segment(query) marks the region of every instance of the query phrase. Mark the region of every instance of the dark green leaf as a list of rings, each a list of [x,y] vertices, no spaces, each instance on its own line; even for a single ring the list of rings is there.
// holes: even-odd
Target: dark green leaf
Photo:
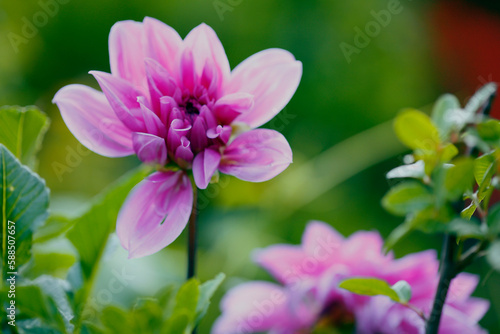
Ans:
[[[49,121],[45,114],[35,107],[2,107],[0,110],[0,142],[20,160],[22,164],[34,169],[36,160],[35,156],[40,148],[43,137],[49,126]]]
[[[6,267],[7,263],[8,235],[15,238],[16,256],[15,266],[18,267],[26,262],[29,258],[32,239],[32,234],[35,228],[43,222],[48,215],[49,191],[45,186],[45,182],[37,175],[21,164],[4,146],[0,144],[0,197],[2,221],[2,228],[0,234],[2,245],[1,255],[3,260],[0,269],[2,273],[13,271],[11,267]]]
[[[387,193],[382,200],[383,207],[388,211],[396,215],[405,215],[408,213],[420,210],[430,206],[433,201],[433,197],[427,188],[420,183],[411,181],[398,184]]]

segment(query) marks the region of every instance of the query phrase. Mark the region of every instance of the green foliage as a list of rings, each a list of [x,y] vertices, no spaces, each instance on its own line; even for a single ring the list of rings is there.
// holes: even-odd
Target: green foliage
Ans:
[[[406,110],[399,114],[394,121],[396,133],[401,142],[413,150],[414,163],[397,167],[387,174],[387,178],[409,178],[413,180],[395,184],[381,201],[385,209],[391,213],[405,217],[404,223],[392,231],[386,241],[385,247],[387,251],[416,229],[428,233],[446,232],[456,235],[459,242],[474,238],[486,243],[494,240],[500,230],[496,211],[489,212],[489,202],[494,188],[498,186],[497,178],[500,144],[500,122],[481,114],[488,108],[496,88],[495,84],[488,84],[478,91],[463,109],[455,96],[448,94],[441,96],[434,106],[431,117],[417,110]],[[473,215],[478,215],[479,221]]]
[[[389,297],[393,301],[403,304],[407,304],[411,298],[411,287],[406,281],[399,281],[392,286],[391,286],[384,280],[373,278],[351,278],[342,281],[339,285],[339,287],[354,293],[362,295],[373,296],[380,295]]]
[[[177,288],[173,285],[168,286],[158,292],[154,298],[139,299],[131,309],[127,310],[122,309],[115,306],[109,306],[104,309],[100,318],[103,328],[101,329],[102,333],[110,334],[115,333],[143,333],[180,334],[190,334],[197,325],[204,315],[210,303],[211,298],[225,277],[224,274],[218,274],[215,278],[202,284],[196,279],[192,279]]]
[[[2,206],[2,228],[0,231],[0,235],[2,242],[1,255],[2,259],[0,269],[2,274],[8,271],[16,271],[16,268],[27,262],[29,258],[32,240],[32,234],[35,228],[42,223],[48,214],[49,192],[45,186],[45,182],[37,175],[24,166],[0,143],[0,202]],[[15,240],[16,255],[15,264],[7,266],[8,262],[7,255],[9,240]]]
[[[36,160],[35,156],[41,147],[43,137],[49,126],[49,121],[45,114],[35,107],[2,107],[0,110],[0,124],[2,124],[2,131],[0,131],[0,143],[4,145],[23,164],[33,169],[36,164]]]

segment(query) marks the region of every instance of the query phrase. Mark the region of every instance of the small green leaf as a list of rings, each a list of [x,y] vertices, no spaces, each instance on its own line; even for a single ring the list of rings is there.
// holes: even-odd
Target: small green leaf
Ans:
[[[441,162],[447,163],[448,162],[452,160],[459,152],[456,146],[450,143],[448,143],[442,148],[441,149]]]
[[[498,236],[500,233],[500,204],[495,204],[489,211],[487,218],[487,222],[489,229],[489,233],[494,237]]]
[[[4,107],[0,108],[0,142],[20,160],[22,164],[26,165],[31,168],[35,168],[36,162],[35,154],[39,151],[43,137],[49,126],[49,121],[46,115],[34,106],[29,107]]]
[[[472,202],[471,204],[461,211],[461,217],[465,219],[470,220],[477,208],[477,206]]]
[[[500,121],[499,121],[495,119],[489,119],[486,121],[478,124],[477,127],[477,133],[480,137],[483,140],[489,143],[498,145],[500,141]]]
[[[410,301],[412,294],[411,286],[405,281],[401,280],[392,285],[391,289],[395,291],[399,297],[399,302],[403,304],[407,304]]]
[[[70,254],[52,253],[46,253],[34,252],[32,259],[28,264],[27,267],[23,268],[23,276],[33,279],[39,276],[44,275],[48,275],[60,278],[65,278],[68,270],[74,264],[76,260],[74,256]]]
[[[420,183],[412,181],[398,184],[387,193],[382,200],[383,207],[388,211],[396,215],[405,215],[408,213],[417,211],[428,207],[433,203],[433,199],[432,195],[426,187]]]
[[[128,313],[120,308],[112,305],[103,309],[101,317],[101,321],[105,327],[113,333],[128,333],[133,334],[134,326]]]
[[[428,116],[420,111],[412,109],[407,109],[402,112],[396,117],[394,125],[396,134],[402,143],[412,149],[431,150],[435,150],[440,142],[438,131]]]
[[[485,235],[484,234],[479,225],[472,221],[457,218],[450,222],[449,224],[445,225],[447,231],[456,235],[459,239],[470,238],[483,239]]]
[[[396,244],[397,244],[415,229],[414,225],[410,222],[409,223],[408,221],[401,224],[394,229],[385,240],[384,248],[384,252],[387,253],[394,248]]]
[[[400,298],[396,291],[392,289],[390,285],[385,281],[380,279],[372,278],[353,278],[342,281],[339,285],[339,287],[347,290],[354,293],[362,295],[372,296],[381,295],[386,296],[396,302],[401,302]]]
[[[477,183],[480,187],[484,187],[484,184],[489,183],[491,179],[495,172],[495,158],[494,154],[490,153],[491,154],[485,154],[478,158],[474,162],[474,176]]]
[[[2,273],[9,271],[16,271],[7,266],[7,252],[9,241],[15,240],[16,254],[16,259],[15,266],[19,267],[29,259],[32,240],[32,234],[35,228],[41,224],[45,220],[48,215],[49,191],[45,186],[45,182],[37,175],[24,166],[0,143],[0,199],[2,223],[2,228],[0,231],[0,238],[2,241],[1,255],[2,259],[0,269]]]
[[[497,87],[496,83],[488,83],[478,90],[470,99],[465,107],[465,111],[469,114],[474,114],[483,106],[489,101],[490,97],[496,93]]]
[[[200,285],[200,290],[199,297],[196,310],[196,317],[195,324],[198,324],[201,319],[203,318],[207,311],[210,304],[210,300],[222,282],[225,278],[225,274],[219,273],[215,278],[204,283]]]
[[[424,161],[420,160],[412,164],[404,165],[395,168],[388,172],[386,176],[388,179],[399,178],[413,178],[420,179],[424,178],[425,174],[425,165]]]
[[[449,135],[454,128],[457,128],[457,123],[452,114],[453,111],[461,108],[460,103],[456,96],[449,94],[445,94],[438,99],[434,106],[432,113],[432,120],[439,130],[441,139],[443,140],[447,140]]]
[[[464,193],[468,190],[472,190],[472,185],[474,177],[474,163],[472,159],[467,158],[463,158],[456,161],[455,165],[445,171],[444,185],[446,192],[446,198],[450,200],[454,200],[462,198]]]
[[[55,238],[63,234],[73,226],[74,221],[66,217],[57,215],[51,215],[42,226],[38,227],[33,236],[33,243],[42,243]]]
[[[500,271],[500,241],[498,240],[491,244],[487,251],[486,257],[491,267],[497,271]]]
[[[190,323],[195,320],[199,297],[200,297],[200,282],[196,279],[191,279],[183,284],[180,288],[176,296],[176,302],[173,310],[172,317],[179,313],[188,314]]]

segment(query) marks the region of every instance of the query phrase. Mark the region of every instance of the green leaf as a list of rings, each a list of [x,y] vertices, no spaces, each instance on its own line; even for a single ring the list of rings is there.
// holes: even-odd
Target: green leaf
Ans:
[[[388,172],[386,176],[388,179],[399,178],[410,178],[423,179],[425,175],[425,164],[423,160],[420,160],[412,164],[404,165],[395,168]]]
[[[190,279],[185,283],[181,286],[176,296],[176,303],[173,310],[173,316],[182,312],[190,315],[189,316],[190,322],[194,321],[196,313],[198,306],[198,302],[200,295],[200,282],[196,279]]]
[[[483,239],[485,234],[481,229],[481,227],[472,221],[457,218],[450,222],[449,224],[445,225],[447,231],[456,235],[460,239],[470,238]]]
[[[406,281],[402,280],[397,282],[390,288],[396,292],[399,298],[399,302],[403,304],[407,304],[411,298],[412,294],[411,286],[410,286]]]
[[[491,154],[486,154],[481,156],[474,161],[474,176],[477,183],[480,187],[484,187],[484,183],[490,183],[491,179],[495,172],[495,158],[494,154],[490,153]]]
[[[80,262],[84,275],[88,279],[91,275],[93,270],[97,265],[106,245],[110,234],[114,231],[119,210],[126,197],[132,188],[147,175],[147,169],[141,167],[121,177],[103,193],[98,195],[90,209],[80,217],[75,220],[74,225],[68,232],[67,236],[77,250],[80,256]]]
[[[472,185],[474,177],[474,160],[467,158],[463,158],[456,161],[455,165],[445,171],[444,187],[446,192],[445,197],[450,200],[462,199],[464,193],[468,190],[472,190]]]
[[[372,296],[381,295],[386,296],[396,302],[402,302],[397,292],[385,281],[380,279],[372,278],[350,278],[342,281],[339,285],[339,287],[354,293],[362,295]]]
[[[384,248],[384,252],[387,253],[394,248],[396,244],[397,244],[402,240],[415,229],[414,225],[410,222],[409,223],[408,221],[401,224],[394,229],[386,239],[385,241]]]
[[[32,259],[24,269],[23,267],[23,274],[25,277],[33,279],[42,275],[48,275],[60,278],[65,278],[68,270],[74,264],[76,260],[74,256],[70,254],[52,253],[46,253],[34,252]]]
[[[196,309],[196,317],[195,324],[199,323],[206,313],[208,309],[210,304],[210,300],[222,282],[225,278],[225,274],[219,273],[215,278],[204,283],[200,285],[199,297]]]
[[[35,156],[40,148],[43,137],[49,126],[49,121],[45,114],[35,107],[2,107],[0,110],[0,142],[20,160],[22,164],[34,168],[36,164],[36,160]]]
[[[45,182],[37,175],[21,164],[4,146],[0,144],[0,202],[2,206],[2,227],[0,236],[2,241],[2,246],[1,253],[2,259],[0,269],[2,274],[9,271],[16,271],[7,266],[7,252],[9,244],[7,239],[14,237],[15,241],[16,255],[15,266],[18,267],[26,262],[29,258],[32,240],[32,234],[35,228],[43,222],[48,215],[49,191],[45,186]]]
[[[432,120],[439,130],[440,136],[442,140],[447,140],[450,133],[455,129],[460,128],[457,126],[457,122],[452,112],[461,108],[460,103],[456,96],[449,94],[445,94],[438,99],[434,106],[432,113]]]
[[[500,241],[498,240],[491,244],[487,251],[486,257],[491,267],[497,271],[500,271]]]
[[[412,149],[419,149],[427,151],[435,150],[440,142],[438,131],[428,116],[420,111],[412,109],[407,109],[402,112],[396,117],[394,125],[396,134],[402,143]]]
[[[461,211],[461,217],[465,219],[470,220],[477,208],[477,207],[472,201],[472,203]]]
[[[498,236],[500,233],[500,204],[495,204],[489,211],[487,218],[487,222],[489,229],[489,233],[494,237]]]
[[[128,313],[120,308],[112,305],[103,309],[101,317],[101,320],[104,326],[112,332],[110,333],[130,333],[130,334],[134,333],[134,326]]]
[[[63,234],[73,226],[74,221],[69,218],[63,216],[57,215],[51,215],[45,222],[45,223],[36,230],[33,236],[33,243],[42,243],[55,238]]]
[[[417,211],[425,208],[429,206],[433,203],[433,199],[432,195],[426,187],[420,183],[411,181],[398,184],[387,193],[382,200],[383,207],[388,211],[396,215],[405,215],[408,213]]]
[[[175,314],[165,323],[161,333],[164,334],[190,334],[191,330],[190,325],[191,318],[191,314],[187,312],[180,312]]]
[[[480,108],[486,104],[492,96],[496,93],[497,87],[496,83],[488,83],[478,90],[470,99],[465,107],[465,111],[469,114],[473,114],[477,112],[479,108]]]
[[[500,121],[499,121],[495,119],[490,119],[486,121],[478,124],[477,127],[477,133],[480,137],[483,140],[489,143],[495,144],[498,145],[500,140]]]

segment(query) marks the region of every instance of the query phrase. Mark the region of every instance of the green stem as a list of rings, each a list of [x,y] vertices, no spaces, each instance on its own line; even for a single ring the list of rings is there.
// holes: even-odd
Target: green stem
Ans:
[[[192,212],[191,213],[188,224],[188,252],[187,275],[187,280],[196,276],[196,263],[197,241],[197,191],[194,187],[194,192]]]

